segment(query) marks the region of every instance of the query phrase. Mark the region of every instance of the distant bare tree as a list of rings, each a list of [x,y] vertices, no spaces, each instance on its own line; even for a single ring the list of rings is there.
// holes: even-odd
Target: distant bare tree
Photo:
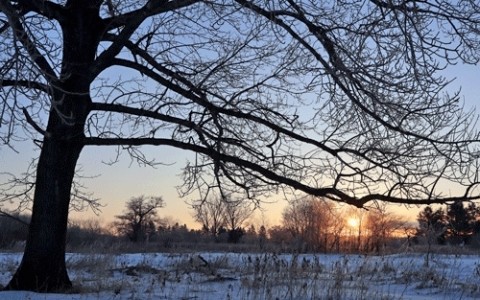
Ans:
[[[267,236],[267,230],[265,226],[266,225],[261,225],[258,231],[258,235],[257,233],[258,239],[258,244],[260,249],[263,250],[265,247],[266,242],[268,237]]]
[[[107,236],[110,236],[111,233],[107,231],[107,229],[103,227],[100,221],[96,218],[90,218],[92,219],[69,220],[69,225],[67,231],[67,244],[71,247],[81,246],[85,246],[92,247],[96,243],[101,242],[101,239]]]
[[[378,206],[375,208],[368,211],[365,217],[364,227],[365,241],[364,249],[367,251],[374,251],[377,253],[384,251],[387,245],[388,240],[392,238],[396,232],[399,234],[403,234],[405,225],[408,222],[403,218],[389,211],[387,206],[383,204]]]
[[[223,202],[220,197],[211,197],[204,200],[200,200],[195,202],[191,206],[194,212],[194,217],[195,221],[201,223],[203,230],[204,230],[212,234],[216,238],[219,233],[219,228],[226,226],[226,221],[225,206]]]
[[[350,228],[349,229],[349,238],[350,246],[351,250],[359,252],[364,242],[363,238],[364,234],[364,224],[366,217],[366,212],[364,209],[360,209],[353,207],[349,207],[347,210],[347,214],[348,218],[354,220],[354,224],[349,224]]]
[[[229,196],[215,195],[203,200],[198,200],[191,204],[194,211],[194,217],[197,222],[201,223],[204,230],[209,232],[216,238],[222,228],[228,230],[230,236],[236,236],[237,232],[241,237],[241,225],[252,215],[253,211],[250,202],[239,200],[232,200]],[[239,239],[232,238],[236,241]]]
[[[231,230],[242,227],[243,223],[248,220],[254,211],[254,208],[247,202],[239,199],[233,200],[228,199],[224,200],[226,225]]]
[[[164,206],[164,200],[160,197],[150,197],[141,196],[135,197],[126,202],[126,209],[122,215],[115,216],[116,220],[113,224],[119,234],[126,236],[133,242],[145,241],[151,235],[156,232],[157,222],[157,209]]]
[[[281,250],[284,251],[287,247],[287,245],[289,245],[293,243],[293,238],[291,232],[286,228],[283,226],[277,225],[268,229],[268,233],[270,241],[276,244],[281,246]]]
[[[241,199],[233,199],[229,197],[223,200],[225,208],[224,210],[225,214],[225,222],[227,226],[228,232],[228,241],[230,242],[237,243],[244,234],[242,226],[247,219],[251,216],[254,211],[250,202],[244,201]]]
[[[426,206],[423,210],[418,213],[417,219],[419,227],[417,229],[417,236],[425,236],[430,249],[430,244],[440,244],[445,243],[446,229],[447,231],[448,219],[446,213],[442,207],[438,208],[434,211],[431,206]]]
[[[330,246],[331,251],[339,252],[341,249],[341,244],[342,236],[346,235],[346,230],[345,230],[347,223],[346,224],[345,212],[338,209],[334,210],[331,209],[330,212],[332,216],[329,223]]]
[[[331,232],[335,223],[335,218],[339,217],[334,215],[334,211],[333,204],[323,199],[318,199],[311,197],[304,197],[292,202],[288,207],[286,207],[282,215],[283,226],[290,231],[300,244],[298,245],[303,248],[317,250],[327,250],[329,239],[332,237]]]

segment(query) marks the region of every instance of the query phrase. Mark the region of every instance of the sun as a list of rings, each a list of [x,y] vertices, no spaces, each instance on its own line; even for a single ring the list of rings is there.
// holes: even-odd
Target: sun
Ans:
[[[347,224],[351,227],[355,228],[359,226],[359,220],[357,218],[351,217],[347,219]]]

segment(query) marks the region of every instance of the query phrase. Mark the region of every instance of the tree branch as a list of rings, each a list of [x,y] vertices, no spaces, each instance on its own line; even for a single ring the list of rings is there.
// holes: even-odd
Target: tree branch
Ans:
[[[330,63],[320,55],[317,50],[298,34],[294,30],[291,26],[287,24],[277,16],[284,14],[281,12],[276,12],[268,11],[249,1],[243,0],[234,0],[239,4],[263,16],[282,28],[296,40],[315,57],[327,71],[335,83],[354,104],[380,124],[388,129],[406,136],[410,136],[428,142],[438,149],[435,145],[465,145],[469,143],[480,142],[478,135],[472,139],[456,141],[434,139],[426,135],[417,133],[403,128],[399,125],[391,124],[365,105],[343,81],[340,77],[339,73],[343,73],[354,86],[357,86],[357,91],[376,102],[381,103],[377,95],[371,92],[357,79],[353,76],[353,72],[346,67],[336,52],[335,47],[335,43],[327,36],[326,31],[319,26],[314,24],[301,14],[289,15],[305,25],[312,34],[317,38],[324,48],[330,58]]]
[[[298,181],[278,174],[251,161],[219,152],[213,149],[170,139],[152,138],[128,138],[124,139],[120,138],[97,138],[91,137],[84,140],[84,145],[97,146],[117,146],[126,145],[133,146],[150,145],[159,146],[164,145],[203,154],[209,157],[215,161],[220,161],[226,163],[232,163],[239,166],[260,174],[268,179],[291,187],[317,197],[324,197],[333,200],[338,201],[361,208],[370,201],[382,201],[397,204],[410,204],[414,205],[431,204],[444,204],[445,202],[462,201],[471,201],[480,199],[480,195],[476,196],[471,196],[465,195],[457,197],[440,197],[418,198],[403,198],[395,197],[387,194],[370,194],[366,196],[360,197],[351,196],[335,188],[315,188],[304,184]]]
[[[64,8],[59,4],[44,0],[42,1],[36,1],[18,0],[18,6],[20,7],[21,15],[25,15],[29,12],[35,12],[44,16],[49,19],[53,19],[60,20],[63,16],[62,12]]]
[[[96,103],[92,103],[92,110],[112,112],[122,113],[127,114],[138,116],[142,116],[154,119],[176,124],[184,126],[193,129],[195,128],[196,124],[190,121],[159,113],[143,109],[130,107],[118,104],[102,103],[94,102]]]
[[[325,143],[299,134],[287,129],[264,118],[257,116],[250,112],[245,113],[239,110],[234,110],[223,107],[217,106],[207,100],[204,92],[185,78],[158,63],[146,53],[136,47],[132,42],[127,42],[126,46],[131,50],[133,54],[140,55],[148,63],[160,72],[176,80],[187,87],[188,89],[184,88],[170,80],[165,78],[151,69],[138,63],[123,59],[115,59],[112,63],[132,69],[144,74],[154,80],[171,90],[188,99],[206,108],[213,113],[219,113],[240,119],[249,120],[267,127],[275,132],[283,134],[298,141],[315,146],[331,155],[347,165],[351,165],[338,154],[345,153],[356,155],[377,166],[383,168],[387,168],[379,162],[374,160],[357,150],[344,147],[341,149],[335,149],[328,147]],[[191,128],[191,124],[183,124]],[[108,110],[107,106],[103,106],[103,109]],[[152,114],[143,111],[145,115]],[[125,108],[123,112],[128,112]]]
[[[105,18],[103,22],[107,28],[107,32],[120,27],[126,26],[139,18],[145,19],[151,16],[175,10],[189,6],[196,3],[203,2],[200,0],[186,0],[164,1],[154,1],[150,0],[141,8],[125,14],[111,17],[109,18]]]
[[[177,0],[175,1],[150,1],[141,8],[137,10],[124,15],[105,19],[103,23],[106,29],[105,33],[115,28],[123,27],[120,33],[108,48],[98,56],[96,63],[92,66],[90,74],[92,80],[101,72],[110,66],[110,62],[118,55],[128,40],[142,22],[147,18],[153,15],[157,15],[161,13],[167,12],[182,8],[193,4],[200,1],[196,0]],[[117,21],[122,20],[122,23]],[[112,24],[116,24],[113,27]]]
[[[20,22],[20,17],[13,6],[10,3],[10,1],[4,0],[0,0],[0,10],[4,12],[7,18],[9,23],[13,30],[14,34],[18,40],[22,43],[29,55],[32,60],[39,68],[45,75],[46,81],[51,81],[57,78],[55,72],[43,55],[39,51],[36,47],[35,43],[32,41],[24,29],[21,20]]]
[[[44,135],[46,134],[46,131],[41,128],[31,117],[28,112],[26,108],[22,108],[22,110],[26,118],[27,123],[29,124],[37,131],[41,134]]]
[[[320,142],[315,140],[298,134],[286,129],[279,125],[272,123],[265,119],[257,116],[251,113],[245,113],[238,110],[233,110],[217,106],[205,99],[204,93],[190,82],[159,64],[155,64],[154,67],[159,69],[159,70],[186,85],[190,89],[186,89],[178,85],[156,73],[147,67],[134,62],[122,59],[115,59],[114,63],[120,66],[123,66],[135,70],[148,76],[152,79],[165,86],[182,96],[189,99],[213,112],[220,113],[241,119],[250,120],[268,127],[276,132],[282,133],[299,141],[314,145],[334,156],[338,155],[337,150],[332,149]]]
[[[1,23],[2,21],[2,26],[0,28],[0,34],[7,30],[9,27],[10,29],[10,26],[8,22],[1,20],[0,21]]]
[[[15,87],[22,87],[31,88],[47,93],[49,92],[49,86],[39,82],[27,80],[16,80],[4,79],[0,79],[0,88],[2,87],[6,87],[10,86]]]

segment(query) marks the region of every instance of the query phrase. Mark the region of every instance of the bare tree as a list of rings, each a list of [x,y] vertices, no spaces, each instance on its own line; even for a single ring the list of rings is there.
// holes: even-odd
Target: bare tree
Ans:
[[[240,227],[247,221],[254,211],[254,210],[249,203],[240,199],[233,200],[227,199],[229,200],[224,200],[225,206],[225,213],[226,223],[229,229],[232,230]]]
[[[195,202],[191,206],[194,211],[194,219],[201,224],[203,229],[208,232],[212,234],[215,238],[218,236],[220,228],[225,226],[226,220],[225,210],[225,206],[223,202],[220,197],[210,197],[207,199],[203,199]]]
[[[364,243],[363,237],[364,233],[364,225],[366,217],[367,212],[363,209],[359,209],[354,207],[350,207],[347,211],[348,218],[354,220],[352,224],[350,224],[350,233],[349,231],[350,246],[352,251],[360,251],[363,243]]]
[[[155,233],[158,221],[157,214],[157,209],[164,206],[164,200],[160,197],[150,197],[140,196],[138,197],[134,197],[126,202],[126,209],[122,215],[115,216],[116,219],[113,224],[119,234],[126,236],[132,241],[135,242],[143,241],[147,240],[149,236]]]
[[[67,245],[74,249],[77,247],[87,246],[90,247],[95,247],[95,244],[104,243],[111,235],[105,227],[101,223],[97,218],[92,219],[70,220],[69,221],[67,232]]]
[[[216,196],[212,196],[207,199],[196,200],[191,206],[194,210],[194,217],[196,221],[201,223],[204,230],[211,233],[216,239],[220,231],[221,227],[227,229],[229,233],[229,241],[234,242],[238,242],[242,234],[242,225],[252,214],[254,210],[249,202],[240,199],[232,200],[232,197],[218,195]]]
[[[342,236],[345,236],[346,232],[345,228],[347,224],[344,211],[340,211],[339,209],[334,210],[332,208],[330,211],[332,216],[330,220],[329,229],[329,234],[331,238],[330,245],[330,251],[340,252],[341,248],[341,242]]]
[[[288,229],[297,240],[298,246],[305,249],[300,249],[303,250],[312,249],[317,251],[322,249],[326,251],[330,239],[333,237],[332,232],[334,229],[335,223],[335,219],[339,217],[332,212],[334,211],[333,204],[322,199],[316,199],[312,197],[304,197],[291,202],[289,206],[284,209],[282,221],[284,227]]]
[[[65,266],[65,232],[77,159],[84,147],[113,146],[132,155],[141,164],[156,162],[139,151],[142,145],[167,146],[194,152],[198,156],[184,168],[185,182],[182,192],[217,189],[224,194],[244,194],[244,198],[260,201],[263,197],[287,188],[361,207],[372,201],[425,204],[478,199],[477,181],[478,133],[474,128],[473,112],[464,112],[458,94],[449,95],[446,90],[449,81],[437,72],[454,63],[476,64],[480,56],[478,32],[480,9],[477,1],[408,1],[359,0],[355,1],[325,1],[281,0],[277,1],[219,0],[120,1],[78,0],[52,1],[0,0],[0,142],[13,147],[17,139],[31,138],[41,150],[36,170],[31,223],[25,251],[19,268],[6,288],[47,291],[69,288],[71,284]],[[445,183],[456,183],[458,194],[444,193]]]
[[[390,212],[385,204],[378,205],[376,209],[372,209],[367,213],[364,225],[366,239],[364,247],[366,251],[374,251],[377,253],[384,251],[387,245],[388,240],[394,237],[395,233],[403,233],[403,229],[407,221],[401,217]]]
[[[254,210],[252,207],[251,203],[247,202],[242,199],[233,199],[228,197],[223,199],[225,216],[225,223],[228,228],[228,241],[234,243],[239,242],[244,233],[242,226],[247,219],[253,214]]]

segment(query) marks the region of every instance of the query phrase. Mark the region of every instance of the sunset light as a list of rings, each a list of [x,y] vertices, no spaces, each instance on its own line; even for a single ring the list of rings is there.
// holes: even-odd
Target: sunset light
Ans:
[[[359,225],[359,221],[358,219],[354,217],[351,217],[347,219],[347,222],[348,226],[352,227],[353,228],[357,228]]]

